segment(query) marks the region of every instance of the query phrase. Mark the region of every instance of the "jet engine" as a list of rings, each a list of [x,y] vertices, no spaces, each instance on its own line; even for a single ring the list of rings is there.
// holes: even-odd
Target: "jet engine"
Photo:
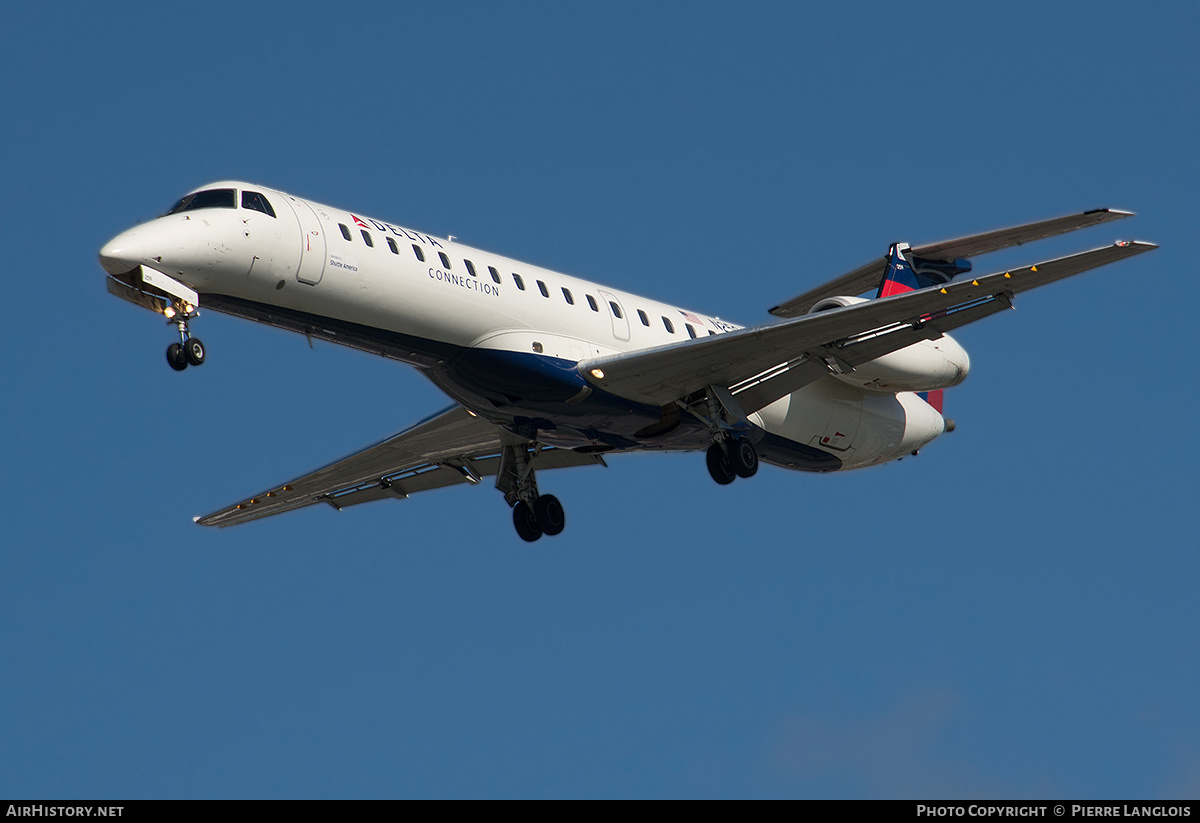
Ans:
[[[963,348],[947,334],[932,340],[924,340],[854,367],[853,371],[832,374],[836,379],[856,387],[890,392],[905,391],[921,392],[949,388],[962,382],[969,372],[969,357]],[[860,297],[838,296],[823,299],[810,308],[809,314],[845,307],[868,301]]]

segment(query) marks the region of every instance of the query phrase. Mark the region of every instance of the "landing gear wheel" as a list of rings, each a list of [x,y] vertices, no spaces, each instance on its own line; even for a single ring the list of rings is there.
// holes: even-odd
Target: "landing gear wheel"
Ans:
[[[730,459],[733,468],[737,475],[744,478],[748,478],[754,475],[758,468],[759,461],[756,448],[750,440],[744,437],[739,437],[733,441],[729,448]]]
[[[188,363],[194,366],[202,365],[205,359],[205,350],[201,341],[197,338],[192,337],[188,339],[183,348]]]
[[[539,527],[537,519],[532,508],[523,501],[518,501],[513,509],[513,515],[514,525],[519,536],[528,543],[538,540],[543,535],[543,530]]]
[[[168,346],[166,354],[167,360],[171,367],[177,371],[182,371],[188,366],[188,360],[182,345],[178,343],[173,343]]]
[[[559,500],[552,495],[544,495],[537,498],[534,503],[533,510],[537,524],[544,534],[553,536],[562,532],[565,527],[565,512]]]
[[[724,444],[714,442],[708,449],[706,457],[709,473],[718,484],[726,485],[732,482],[737,475]]]

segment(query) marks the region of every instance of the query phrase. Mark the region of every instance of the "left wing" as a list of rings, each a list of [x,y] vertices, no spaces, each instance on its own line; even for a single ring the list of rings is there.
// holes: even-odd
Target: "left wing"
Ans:
[[[467,412],[462,406],[454,406],[377,444],[313,472],[218,511],[194,520],[204,526],[229,526],[323,502],[338,508],[390,497],[400,499],[417,492],[459,483],[479,483],[482,477],[498,473],[502,446],[500,427]],[[599,455],[583,454],[563,449],[541,449],[531,461],[534,470],[580,465],[604,464]]]
[[[712,385],[732,390],[743,411],[748,414],[832,371],[842,371],[925,339],[935,339],[947,331],[1011,306],[1012,295],[1158,247],[1140,241],[1124,241],[1108,246],[1027,267],[910,292],[804,316],[788,321],[665,346],[581,362],[578,369],[591,384],[614,394],[648,404],[665,405]]]

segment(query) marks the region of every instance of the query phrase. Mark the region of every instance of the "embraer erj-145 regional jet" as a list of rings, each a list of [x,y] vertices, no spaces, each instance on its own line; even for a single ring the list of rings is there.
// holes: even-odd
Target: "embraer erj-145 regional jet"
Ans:
[[[952,426],[942,417],[941,392],[967,377],[969,357],[947,332],[1009,307],[1017,293],[1157,247],[1130,240],[1026,267],[976,277],[968,257],[1129,216],[1129,212],[1104,209],[927,245],[892,244],[886,255],[769,310],[779,321],[747,328],[398,226],[247,183],[232,181],[208,185],[185,196],[164,216],[120,234],[99,251],[111,293],[166,316],[181,338],[167,349],[167,361],[176,370],[205,363],[205,347],[190,331],[201,306],[402,361],[419,369],[457,404],[369,448],[200,518],[202,525],[227,526],[319,503],[339,508],[492,477],[511,507],[517,532],[526,542],[563,531],[566,516],[556,497],[539,493],[538,473],[567,466],[604,465],[604,454],[651,450],[706,451],[708,472],[720,485],[755,475],[760,460],[785,468],[821,472],[872,466],[913,453]]]

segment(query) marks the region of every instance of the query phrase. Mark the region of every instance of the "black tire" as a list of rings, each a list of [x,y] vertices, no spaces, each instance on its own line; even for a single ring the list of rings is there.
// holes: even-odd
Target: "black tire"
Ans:
[[[205,359],[205,351],[204,346],[199,339],[194,337],[188,339],[183,348],[188,363],[194,366],[198,366],[203,364]]]
[[[755,446],[749,439],[740,436],[730,445],[730,459],[734,470],[739,477],[748,478],[754,475],[758,468],[759,460]]]
[[[551,536],[560,534],[565,529],[565,512],[559,500],[554,495],[544,495],[538,497],[535,501],[533,508],[537,524],[544,534]]]
[[[539,526],[532,508],[523,501],[519,501],[514,507],[513,512],[514,525],[519,536],[527,542],[534,542],[542,536],[542,530]]]
[[[732,482],[737,477],[728,454],[723,444],[715,443],[709,447],[706,457],[709,473],[718,484],[726,485]]]
[[[177,371],[182,371],[187,367],[188,361],[182,345],[178,343],[173,343],[168,346],[166,354],[167,360],[171,367]]]

